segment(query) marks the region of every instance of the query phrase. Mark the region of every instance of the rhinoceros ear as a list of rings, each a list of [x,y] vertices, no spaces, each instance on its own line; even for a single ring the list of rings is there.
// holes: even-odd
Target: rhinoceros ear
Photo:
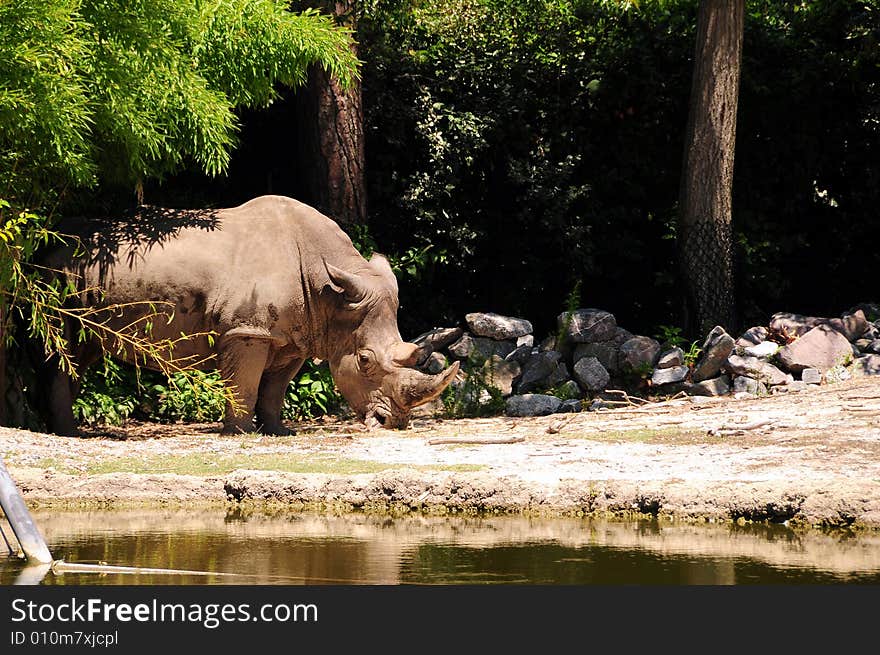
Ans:
[[[331,287],[338,293],[344,294],[345,300],[352,303],[358,302],[364,298],[367,291],[367,287],[359,275],[348,272],[333,265],[325,261],[325,266],[331,282]]]
[[[396,277],[386,257],[379,253],[373,253],[369,261],[369,262],[373,269],[379,273],[393,289],[396,294],[398,290],[398,285]]]

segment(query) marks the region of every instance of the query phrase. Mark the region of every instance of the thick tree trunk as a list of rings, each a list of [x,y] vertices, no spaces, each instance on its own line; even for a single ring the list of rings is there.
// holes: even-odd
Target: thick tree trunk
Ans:
[[[732,234],[732,187],[744,19],[744,0],[702,0],[699,7],[692,87],[686,137],[680,197],[679,243],[681,268],[687,295],[686,303],[688,329],[704,335],[715,325],[721,325],[729,330],[735,328]]]
[[[366,198],[364,176],[364,149],[362,95],[359,81],[346,91],[322,68],[312,66],[307,85],[297,93],[297,109],[299,138],[298,169],[301,184],[308,201],[321,211],[343,225],[366,224]],[[309,3],[337,16],[340,22],[354,29],[353,11],[355,2],[351,0],[338,2],[320,0]]]

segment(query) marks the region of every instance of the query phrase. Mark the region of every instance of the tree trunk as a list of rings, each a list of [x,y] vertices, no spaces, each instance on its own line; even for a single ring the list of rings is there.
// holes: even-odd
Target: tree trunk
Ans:
[[[345,225],[366,224],[366,199],[364,175],[364,149],[362,95],[359,80],[346,92],[323,68],[311,66],[307,85],[298,91],[296,95],[299,138],[297,158],[300,183],[306,195],[305,200],[341,224]],[[317,0],[310,4],[336,16],[340,23],[354,29],[354,0],[333,1]]]
[[[680,195],[679,245],[681,269],[686,289],[686,323],[689,331],[704,335],[716,324],[730,330],[735,328],[732,234],[732,191],[738,98],[742,50],[745,0],[702,0],[699,6],[693,76]]]
[[[0,298],[0,425],[4,426],[7,425],[7,401],[6,360],[6,319],[5,302]]]

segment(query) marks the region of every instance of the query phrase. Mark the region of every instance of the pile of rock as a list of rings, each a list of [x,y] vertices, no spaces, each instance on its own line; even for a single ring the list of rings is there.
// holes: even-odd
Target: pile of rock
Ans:
[[[880,320],[869,321],[866,316],[880,316],[880,306],[864,304],[837,318],[821,318],[781,312],[772,316],[767,326],[754,326],[735,339],[719,325],[707,335],[695,360],[678,347],[665,347],[651,337],[636,335],[618,326],[614,315],[601,309],[585,308],[557,316],[557,332],[537,344],[529,320],[490,313],[472,313],[465,316],[466,327],[436,328],[412,340],[422,347],[421,369],[435,374],[451,360],[463,361],[458,386],[470,375],[478,374],[483,383],[499,390],[510,416],[528,416],[601,408],[609,389],[666,397],[678,393],[703,396],[752,395],[798,391],[860,375],[880,375]]]

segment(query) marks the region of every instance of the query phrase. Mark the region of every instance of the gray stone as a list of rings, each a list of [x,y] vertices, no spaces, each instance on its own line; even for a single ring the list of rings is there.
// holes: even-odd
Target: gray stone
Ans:
[[[584,410],[584,401],[580,399],[569,399],[563,401],[558,411],[560,413],[567,413],[580,412]]]
[[[528,416],[542,416],[556,413],[562,405],[562,401],[558,397],[542,394],[526,394],[522,395],[515,395],[508,398],[506,402],[506,415],[511,416],[525,417]]]
[[[793,380],[782,386],[788,391],[791,392],[799,392],[804,391],[808,389],[808,384],[801,380]]]
[[[826,318],[807,316],[792,313],[782,312],[772,315],[770,322],[770,329],[779,332],[784,332],[792,336],[801,336],[815,328],[823,325],[828,326],[840,333],[849,341],[853,341],[862,336],[868,326],[864,312],[860,309],[852,313],[839,318]]]
[[[875,339],[865,348],[861,351],[871,354],[880,354],[880,339]]]
[[[618,371],[618,346],[612,341],[594,343],[578,344],[572,356],[572,360],[575,365],[581,359],[585,357],[596,357],[606,370],[612,373]]]
[[[660,352],[660,343],[650,337],[642,336],[636,336],[623,343],[620,347],[618,358],[618,364],[621,370],[639,371],[644,369],[653,367]]]
[[[624,328],[618,327],[612,340],[617,347],[618,347],[627,341],[633,338],[635,335]]]
[[[683,365],[685,360],[685,353],[681,348],[675,347],[661,354],[657,362],[657,369],[664,369]]]
[[[521,336],[516,339],[516,344],[517,348],[525,346],[530,347],[534,347],[534,336],[531,334],[526,334],[528,335]]]
[[[539,346],[539,350],[543,352],[548,351],[552,351],[557,350],[557,340],[555,335],[550,335],[542,340]]]
[[[858,376],[873,375],[880,375],[880,355],[876,354],[870,354],[857,358],[854,362],[852,369],[853,369],[853,374]]]
[[[866,338],[862,338],[853,342],[853,346],[857,348],[860,352],[868,352],[868,350],[871,346],[874,340]]]
[[[487,384],[500,390],[503,397],[512,395],[514,382],[521,374],[521,368],[519,364],[515,362],[505,360],[497,355],[494,355],[484,363],[482,372],[483,378]]]
[[[758,359],[754,357],[743,357],[732,353],[725,363],[725,369],[730,373],[742,376],[748,376],[764,383],[770,386],[784,384],[791,378],[775,366],[769,363]]]
[[[765,384],[753,378],[746,376],[737,376],[733,381],[733,389],[734,393],[748,393],[754,395],[767,395],[767,388]]]
[[[752,346],[745,347],[743,350],[743,355],[755,357],[761,359],[765,359],[773,356],[780,349],[780,345],[771,341],[764,341],[760,343]]]
[[[464,360],[473,358],[484,361],[495,355],[504,358],[515,350],[515,341],[500,341],[483,337],[475,337],[469,333],[464,333],[459,340],[448,347],[448,352],[457,359]]]
[[[604,390],[610,380],[610,374],[596,357],[583,357],[574,366],[574,377],[584,390],[594,392]]]
[[[703,343],[700,355],[694,367],[692,378],[695,383],[717,376],[725,362],[733,351],[735,343],[732,337],[720,326],[715,326]]]
[[[446,357],[437,352],[432,352],[420,367],[424,372],[431,374],[437,374],[446,368],[447,362]]]
[[[801,379],[804,383],[809,384],[817,384],[821,383],[822,379],[822,373],[820,370],[813,368],[806,368],[801,371]]]
[[[556,367],[556,368],[545,381],[546,387],[550,389],[554,388],[571,379],[567,365],[563,362],[559,362]]]
[[[474,312],[465,315],[465,320],[470,332],[476,335],[500,341],[514,339],[530,334],[533,330],[532,325],[528,320],[491,313]]]
[[[521,394],[529,392],[544,386],[546,386],[546,380],[557,370],[557,366],[560,362],[562,358],[561,353],[553,350],[532,354],[525,363],[522,370],[522,375],[517,386],[517,392]]]
[[[607,311],[591,308],[583,308],[570,313],[564,312],[557,317],[557,325],[560,331],[564,333],[567,338],[576,343],[591,343],[611,340],[615,335],[617,330],[617,323],[615,317]]]
[[[731,381],[729,376],[723,375],[715,378],[688,385],[686,388],[686,392],[691,395],[706,396],[713,397],[727,395],[731,390]]]
[[[422,347],[429,346],[432,352],[438,351],[448,346],[462,337],[463,333],[462,328],[456,327],[451,328],[435,328],[416,337],[412,342]]]
[[[685,380],[690,370],[687,366],[672,366],[674,367],[660,369],[660,368],[654,370],[651,380],[652,385],[657,386],[681,382]]]
[[[513,361],[517,363],[522,367],[528,359],[534,354],[538,354],[538,350],[532,346],[523,345],[518,347],[504,358],[508,361]]]
[[[736,340],[735,345],[741,347],[747,347],[756,345],[766,340],[769,334],[768,328],[761,326],[756,326],[748,329]]]
[[[791,343],[781,348],[777,354],[777,358],[783,367],[792,372],[799,372],[806,368],[816,368],[823,372],[837,365],[849,363],[853,358],[852,348],[846,337],[830,326],[822,324],[811,329]]]

